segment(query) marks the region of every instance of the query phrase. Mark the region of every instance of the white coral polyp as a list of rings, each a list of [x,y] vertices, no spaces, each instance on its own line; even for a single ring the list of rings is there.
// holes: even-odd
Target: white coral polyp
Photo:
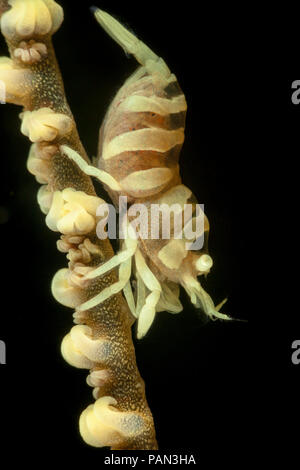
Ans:
[[[61,192],[57,190],[54,194],[52,205],[50,210],[46,218],[46,223],[49,228],[54,231],[59,231],[65,235],[74,234],[86,234],[92,231],[96,225],[96,212],[97,208],[104,200],[94,196],[90,196],[81,191],[76,191],[70,187]]]
[[[0,57],[0,101],[5,102],[13,103],[19,105],[24,105],[25,99],[31,84],[32,76],[31,71],[26,69],[16,68],[15,67],[12,60],[7,57]]]
[[[14,57],[18,58],[21,61],[27,64],[32,64],[41,61],[41,59],[47,55],[47,48],[45,44],[37,42],[32,40],[27,43],[26,41],[22,41],[19,46],[19,47],[14,50]]]
[[[29,155],[27,162],[27,167],[28,171],[36,177],[37,182],[43,184],[49,182],[50,173],[51,169],[51,164],[50,160],[45,158],[41,158],[41,152],[39,152],[35,143],[31,147]]]
[[[72,128],[72,119],[68,116],[64,114],[55,112],[49,108],[41,108],[35,111],[24,111],[20,116],[22,119],[21,132],[28,137],[33,142],[52,141],[58,137],[64,136],[70,132]]]
[[[103,362],[107,359],[106,355],[107,347],[107,341],[101,338],[95,339],[92,338],[92,331],[87,325],[75,325],[65,338],[62,344],[62,353],[65,360],[70,364],[76,367],[83,368],[92,368],[96,363]]]
[[[49,190],[48,185],[42,185],[38,191],[37,196],[38,203],[42,212],[47,215],[51,207],[53,198],[53,192]]]
[[[96,447],[117,446],[122,440],[122,438],[119,432],[118,432],[110,426],[105,425],[104,423],[97,419],[94,413],[94,405],[90,405],[83,411],[80,417],[79,425],[80,433],[84,441],[89,445]]]
[[[100,370],[95,370],[91,371],[89,376],[87,378],[87,384],[92,387],[96,387],[99,388],[104,386],[108,381],[110,377],[108,370],[104,369]]]
[[[21,38],[28,38],[34,35],[42,36],[52,34],[59,28],[63,20],[63,11],[62,7],[52,0],[9,0],[8,3],[12,8],[3,14],[0,22],[2,34],[8,39]]]
[[[94,368],[94,363],[91,361],[78,350],[75,347],[69,332],[64,338],[61,345],[61,352],[64,359],[71,365],[78,368],[89,369]]]
[[[109,354],[110,349],[108,341],[100,337],[96,339],[92,338],[92,330],[88,326],[84,325],[76,325],[71,329],[70,334],[75,348],[80,351],[91,361],[96,362],[105,362]]]
[[[67,268],[63,268],[58,271],[55,275],[52,281],[51,288],[52,293],[54,297],[57,301],[63,305],[68,307],[73,308],[77,307],[82,301],[82,294],[81,289],[77,286],[73,285],[70,281],[70,273]]]
[[[96,400],[95,404],[89,406],[81,415],[79,425],[81,435],[85,442],[95,447],[116,446],[121,440],[124,441],[124,438],[131,438],[142,433],[146,427],[143,419],[138,413],[128,412],[121,412],[113,405],[117,405],[117,401],[112,396],[105,396]]]

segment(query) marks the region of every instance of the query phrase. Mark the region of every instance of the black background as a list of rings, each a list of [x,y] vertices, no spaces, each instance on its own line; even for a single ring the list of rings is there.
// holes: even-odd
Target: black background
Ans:
[[[290,295],[282,288],[289,248],[286,220],[282,208],[284,169],[290,170],[297,153],[296,140],[300,119],[300,109],[291,103],[291,80],[278,80],[258,58],[259,48],[239,23],[223,21],[223,11],[196,11],[188,5],[177,8],[170,2],[125,3],[102,1],[100,6],[119,18],[165,60],[176,75],[186,96],[188,107],[185,142],[181,156],[181,171],[184,183],[193,190],[210,220],[210,253],[214,260],[214,268],[203,285],[217,303],[228,296],[228,301],[222,310],[235,318],[249,322],[213,322],[205,324],[183,293],[184,310],[180,315],[159,314],[148,336],[140,342],[135,340],[138,365],[146,384],[147,397],[155,420],[160,449],[209,451],[212,459],[221,447],[232,458],[240,448],[244,453],[242,464],[260,447],[264,447],[266,438],[277,429],[279,416],[294,417],[297,410],[291,397],[298,386],[299,367],[291,364],[291,343],[300,337],[297,321],[297,298],[292,309],[279,309],[278,299]],[[0,234],[1,240],[1,311],[0,338],[7,343],[7,365],[0,366],[2,443],[13,444],[23,458],[38,464],[35,448],[49,457],[56,454],[72,463],[81,458],[100,465],[106,451],[87,447],[78,433],[78,419],[82,410],[93,401],[90,388],[85,384],[86,372],[68,366],[60,356],[60,342],[72,325],[71,310],[60,305],[51,297],[50,284],[55,271],[66,265],[64,256],[55,249],[56,234],[48,230],[35,200],[39,185],[25,167],[30,143],[21,133],[17,107],[8,104],[0,106],[1,164]],[[66,92],[83,142],[90,156],[96,155],[99,125],[114,94],[137,65],[101,29],[94,20],[85,1],[72,2],[64,1],[65,21],[54,37],[54,43],[65,84]],[[1,38],[0,53],[6,54],[5,42]],[[108,198],[97,183],[98,194]],[[272,330],[274,325],[279,326],[279,334]],[[272,229],[265,231],[265,220]],[[274,273],[277,280],[269,283]],[[272,246],[271,258],[266,254]],[[279,168],[280,177],[274,175]]]

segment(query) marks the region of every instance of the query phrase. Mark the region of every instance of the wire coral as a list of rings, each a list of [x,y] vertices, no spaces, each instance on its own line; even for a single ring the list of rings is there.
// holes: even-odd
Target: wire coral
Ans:
[[[89,164],[89,160],[80,141],[73,116],[66,100],[62,80],[50,37],[60,26],[63,20],[63,9],[54,0],[0,0],[1,31],[6,40],[11,55],[0,59],[0,79],[5,85],[6,101],[23,106],[23,111],[20,115],[22,132],[32,143],[27,164],[28,169],[42,185],[38,193],[38,201],[43,212],[46,216],[46,223],[51,230],[62,233],[56,247],[68,256],[68,269],[62,269],[53,277],[52,290],[56,299],[72,308],[87,302],[98,293],[116,284],[118,280],[114,270],[92,280],[86,280],[81,272],[87,273],[114,256],[109,240],[100,240],[96,234],[95,228],[99,218],[96,214],[98,206],[106,203],[96,195],[90,176],[64,154],[60,147],[65,145],[71,148]],[[125,301],[120,292],[112,293],[102,303],[75,313],[74,318],[76,324],[62,342],[62,354],[70,364],[80,368],[90,369],[88,384],[94,388],[95,403],[83,412],[80,419],[80,433],[88,444],[98,447],[109,446],[113,449],[157,449],[153,419],[146,401],[144,383],[137,369],[131,334],[132,317]]]

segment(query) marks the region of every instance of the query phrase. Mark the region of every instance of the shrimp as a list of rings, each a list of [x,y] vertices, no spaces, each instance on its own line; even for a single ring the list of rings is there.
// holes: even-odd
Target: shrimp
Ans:
[[[137,337],[142,338],[150,328],[157,312],[164,310],[174,313],[182,312],[179,285],[183,287],[190,297],[192,303],[212,319],[232,320],[219,311],[226,300],[217,306],[202,287],[197,277],[209,273],[214,263],[207,249],[209,222],[191,190],[182,184],[179,166],[179,156],[183,144],[187,106],[186,100],[175,75],[171,72],[163,59],[159,57],[147,46],[109,14],[99,9],[94,9],[95,17],[106,32],[128,53],[133,55],[141,65],[125,82],[113,100],[107,112],[100,130],[97,162],[95,167],[90,165],[72,149],[63,145],[60,149],[86,173],[97,178],[103,183],[115,206],[119,209],[119,197],[126,197],[130,206],[122,225],[126,235],[119,253],[105,263],[84,275],[88,279],[93,279],[104,274],[114,268],[119,267],[119,280],[114,289],[122,290],[133,314],[138,319]],[[110,291],[101,293],[80,306],[78,310],[85,310],[106,299]],[[165,215],[170,222],[169,236],[164,238],[162,223]],[[135,218],[137,208],[143,208],[143,217]],[[184,222],[179,234],[176,223],[179,219]],[[156,229],[156,237],[149,235],[149,226]],[[131,276],[135,277],[135,291],[133,294]],[[188,205],[192,208],[187,217],[184,211]],[[154,214],[153,207],[157,207],[160,215]],[[194,228],[197,223],[199,228],[196,234]],[[186,232],[193,233],[187,240]],[[190,247],[198,241],[196,249]],[[147,219],[147,231],[144,223]],[[139,230],[134,230],[138,224]]]

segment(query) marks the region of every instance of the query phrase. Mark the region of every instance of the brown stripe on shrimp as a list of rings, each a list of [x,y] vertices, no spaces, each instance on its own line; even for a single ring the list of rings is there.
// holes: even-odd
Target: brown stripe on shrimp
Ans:
[[[181,130],[167,130],[155,128],[144,128],[132,132],[128,132],[114,138],[103,146],[103,159],[106,160],[126,151],[132,151],[145,150],[161,152],[166,152],[183,142],[183,134]]]
[[[138,171],[143,171],[157,168],[168,169],[170,178],[159,188],[160,192],[163,188],[165,190],[170,187],[180,183],[179,166],[177,162],[180,150],[180,146],[176,146],[164,153],[146,150],[130,151],[124,152],[118,155],[118,158],[113,158],[107,161],[107,162],[104,166],[101,160],[99,167],[102,168],[117,180],[119,181],[122,193],[122,195],[127,195],[129,202],[133,202],[135,198],[148,197],[158,192],[154,189],[158,187],[156,180],[152,188],[146,190],[144,185],[141,192],[137,194],[128,187],[125,188],[124,181],[128,177]],[[118,193],[111,191],[109,187],[106,187],[113,200],[118,199]],[[137,190],[136,186],[133,190]],[[117,197],[113,197],[115,193]]]
[[[112,159],[105,164],[105,169],[115,178],[120,179],[130,174],[131,172],[139,170],[145,170],[150,168],[165,167],[171,168],[174,173],[177,173],[178,163],[178,153],[179,151],[178,146],[176,146],[164,153],[155,151],[143,150],[121,152],[116,160],[116,158]],[[102,163],[99,168],[103,168]]]
[[[105,140],[109,141],[125,132],[133,131],[145,128],[159,128],[169,130],[174,130],[184,128],[185,124],[185,116],[186,112],[182,110],[177,112],[166,114],[159,113],[159,110],[154,107],[148,111],[130,111],[124,108],[116,109],[116,114],[111,117],[109,121],[105,121],[104,126],[104,132]],[[137,105],[136,109],[138,109]]]
[[[112,176],[119,184],[121,188],[118,192],[132,197],[131,202],[134,202],[134,198],[151,197],[170,187],[180,183],[178,163],[180,151],[184,141],[184,133],[187,104],[176,78],[170,71],[164,61],[155,54],[111,17],[104,12],[97,10],[96,17],[105,30],[128,52],[133,54],[142,65],[124,84],[111,104],[103,123],[100,134],[98,167]],[[117,199],[115,192],[112,188],[107,188],[113,200]]]
[[[177,81],[173,81],[169,83],[168,83],[164,90],[165,94],[170,98],[173,98],[178,96],[183,93]]]
[[[169,98],[164,92],[163,88],[159,88],[159,85],[152,83],[152,90],[144,89],[127,90],[126,83],[121,90],[123,93],[117,95],[110,108],[104,121],[101,132],[101,139],[102,143],[101,148],[103,151],[103,143],[106,144],[110,142],[115,138],[125,133],[138,131],[145,128],[164,129],[167,131],[173,131],[182,129],[182,136],[184,132],[185,116],[187,107],[184,95],[182,93],[178,96],[174,98]],[[103,158],[108,158],[104,153]],[[163,87],[163,82],[160,86]]]

